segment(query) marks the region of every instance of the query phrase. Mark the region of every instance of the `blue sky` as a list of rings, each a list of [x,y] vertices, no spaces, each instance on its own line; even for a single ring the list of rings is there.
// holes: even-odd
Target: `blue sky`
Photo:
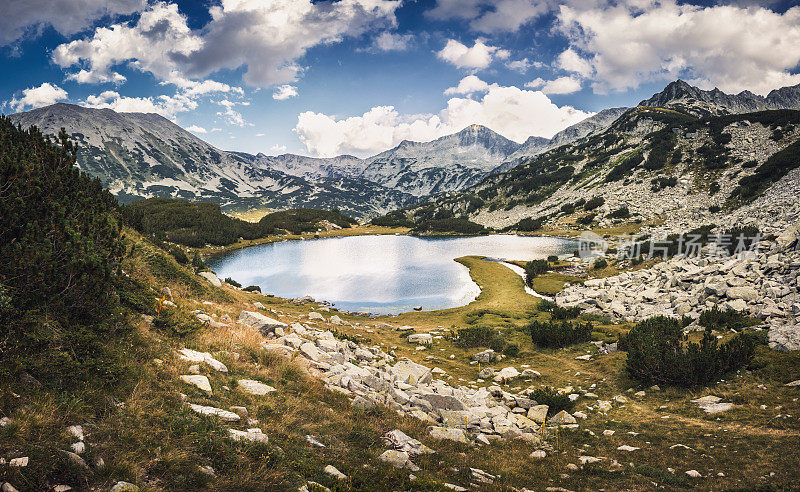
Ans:
[[[547,0],[213,0],[203,1],[85,0],[78,6],[69,0],[0,0],[4,14],[0,21],[0,99],[3,113],[12,113],[61,101],[122,111],[158,112],[222,149],[271,154],[287,152],[326,157],[345,153],[366,156],[390,148],[404,139],[430,140],[479,122],[518,142],[532,135],[547,137],[603,108],[636,104],[679,77],[706,89],[718,87],[727,92],[750,90],[763,95],[775,88],[800,83],[800,9],[795,2],[687,2],[636,0],[576,0],[558,3]]]

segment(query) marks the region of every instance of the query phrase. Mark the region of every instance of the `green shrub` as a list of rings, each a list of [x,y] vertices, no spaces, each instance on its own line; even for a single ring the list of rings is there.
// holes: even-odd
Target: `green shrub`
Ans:
[[[546,220],[546,218],[534,218],[531,217],[520,220],[514,227],[513,225],[511,229],[523,232],[533,232],[538,230],[542,228],[542,226]]]
[[[241,284],[230,277],[224,279],[224,282],[229,284],[235,287],[240,288],[242,287],[242,284]]]
[[[526,262],[523,268],[525,272],[526,278],[526,283],[530,286],[532,285],[532,281],[538,276],[546,273],[549,267],[548,260],[537,259]]]
[[[593,265],[593,269],[597,270],[605,268],[608,266],[608,262],[603,258],[598,258],[594,261]]]
[[[731,195],[731,199],[741,201],[746,203],[754,199],[773,183],[778,181],[791,171],[800,165],[800,140],[797,140],[786,148],[774,154],[770,157],[763,164],[756,168],[754,174],[740,179],[739,184],[734,190]]]
[[[713,205],[709,207],[709,212],[712,213],[717,213],[721,211],[721,207],[720,207],[716,205]]]
[[[192,266],[196,271],[200,271],[208,269],[208,268],[204,261],[200,255],[196,250],[192,259]]]
[[[124,248],[116,199],[103,188],[98,180],[90,178],[75,167],[77,148],[69,141],[63,128],[55,144],[35,127],[25,130],[15,127],[6,117],[0,117],[0,281],[2,285],[2,332],[0,346],[0,379],[10,378],[26,371],[46,385],[66,387],[86,384],[90,378],[112,383],[120,374],[119,366],[104,343],[128,330],[116,317],[119,306],[114,283],[119,277]]]
[[[503,352],[506,356],[511,357],[515,357],[519,355],[520,349],[519,345],[514,343],[508,343],[503,350]]]
[[[491,347],[492,341],[498,337],[502,338],[496,330],[490,327],[482,326],[472,327],[462,328],[458,330],[458,337],[456,341],[457,345],[463,348],[486,347]]]
[[[686,342],[680,320],[659,316],[641,322],[634,326],[627,335],[620,338],[619,348],[627,351],[626,369],[629,376],[645,385],[658,384],[688,387],[692,387],[714,383],[726,373],[747,365],[752,360],[756,344],[755,337],[744,334],[738,335],[727,343],[720,346],[716,337],[705,331],[701,343]]]
[[[413,231],[417,233],[446,233],[469,234],[478,234],[486,232],[486,228],[465,218],[449,218],[445,219],[434,219],[425,221],[418,225]]]
[[[622,219],[629,218],[630,216],[630,212],[628,208],[629,207],[624,206],[610,213],[608,216],[609,217],[613,219]]]
[[[590,211],[602,206],[605,202],[604,197],[596,196],[585,202],[583,209],[586,211]]]
[[[712,196],[716,194],[721,188],[720,184],[716,181],[713,181],[709,186],[709,196]]]
[[[534,344],[541,347],[559,348],[591,340],[592,323],[572,323],[565,321],[560,322],[544,321],[533,321],[525,327],[525,331],[530,334]]]
[[[373,225],[385,227],[402,227],[413,228],[415,225],[414,221],[410,220],[403,211],[398,210],[387,213],[386,215],[374,218],[370,221]]]
[[[547,261],[550,263],[556,263],[559,261],[559,257],[556,255],[550,255],[549,257],[548,255]]]
[[[555,309],[559,307],[558,306],[554,301],[551,301],[546,299],[542,299],[539,303],[537,307],[539,311],[546,312],[551,312]]]
[[[571,401],[568,395],[560,393],[555,389],[546,385],[545,387],[539,388],[529,394],[529,398],[540,405],[545,405],[549,406],[547,416],[551,417],[562,411],[571,412],[575,405],[575,402]]]
[[[260,286],[255,285],[251,285],[251,286],[244,287],[242,290],[249,292],[256,292],[261,293],[261,289]]]
[[[598,214],[592,213],[576,219],[576,223],[582,225],[588,225],[592,224],[597,215]]]
[[[749,326],[753,326],[757,321],[749,317],[742,312],[730,309],[721,310],[716,306],[710,310],[704,311],[700,316],[698,323],[702,326],[708,329],[719,330],[740,330]]]
[[[580,308],[576,306],[568,308],[563,307],[559,306],[555,306],[551,311],[550,310],[552,319],[557,320],[563,320],[574,319],[580,316],[581,312]]]
[[[179,246],[171,245],[166,248],[167,252],[174,257],[176,261],[180,264],[185,265],[189,263],[189,259],[185,252]]]
[[[184,336],[194,332],[202,328],[204,324],[194,317],[178,309],[172,308],[161,308],[158,314],[154,317],[153,324],[155,327],[174,335]]]

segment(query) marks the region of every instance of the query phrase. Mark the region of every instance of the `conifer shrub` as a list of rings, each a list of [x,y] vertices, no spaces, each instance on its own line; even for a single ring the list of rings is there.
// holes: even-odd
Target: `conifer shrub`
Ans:
[[[708,329],[719,330],[740,330],[749,326],[753,326],[757,321],[747,316],[745,313],[731,309],[723,310],[716,306],[710,310],[704,311],[700,316],[698,323],[702,326]]]
[[[558,322],[554,321],[542,321],[534,320],[523,329],[531,336],[533,343],[540,347],[551,348],[562,348],[575,344],[590,341],[593,325],[588,322],[584,323],[563,321]]]
[[[44,137],[35,126],[26,131],[14,126],[6,117],[0,117],[0,315],[3,319],[3,339],[0,345],[0,379],[28,373],[44,384],[64,387],[78,385],[90,378],[113,382],[120,376],[120,367],[103,342],[125,330],[117,317],[119,300],[115,287],[124,250],[116,201],[97,181],[80,172],[75,166],[77,148],[68,140],[66,132],[62,129],[56,142]]]
[[[552,417],[561,411],[571,412],[575,405],[575,402],[571,401],[568,395],[560,393],[555,389],[545,385],[544,387],[535,389],[534,391],[529,394],[529,398],[540,405],[548,405],[548,417]]]
[[[549,267],[548,260],[536,259],[526,262],[523,268],[525,272],[526,278],[526,283],[530,286],[532,285],[532,281],[538,276],[546,273]]]
[[[627,335],[620,338],[619,348],[627,351],[626,371],[631,378],[645,385],[653,384],[691,387],[712,384],[729,372],[748,365],[753,357],[757,341],[755,336],[748,334],[740,334],[724,344],[719,344],[717,338],[708,331],[704,332],[700,343],[688,342],[679,319],[658,316],[643,321],[634,326]]]

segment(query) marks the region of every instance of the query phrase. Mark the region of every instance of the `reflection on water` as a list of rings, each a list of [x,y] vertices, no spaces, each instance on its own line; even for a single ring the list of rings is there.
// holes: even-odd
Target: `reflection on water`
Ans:
[[[429,310],[460,306],[472,302],[479,292],[477,285],[470,279],[467,268],[452,259],[463,256],[474,255],[513,260],[529,260],[572,251],[574,243],[562,239],[498,235],[477,237],[424,239],[408,236],[360,236],[301,241],[288,241],[252,247],[233,252],[210,262],[210,267],[222,278],[230,277],[244,285],[259,285],[263,292],[289,298],[308,295],[318,300],[327,300],[344,310],[391,314],[409,311],[417,305]]]

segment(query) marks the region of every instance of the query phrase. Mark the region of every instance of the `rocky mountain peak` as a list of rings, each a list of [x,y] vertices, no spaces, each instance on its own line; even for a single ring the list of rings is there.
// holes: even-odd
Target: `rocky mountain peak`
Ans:
[[[725,113],[742,113],[769,110],[800,108],[800,85],[773,90],[766,97],[758,95],[746,90],[734,95],[728,94],[717,88],[707,91],[693,86],[682,80],[677,80],[667,85],[664,90],[639,103],[640,106],[659,107],[674,105],[681,105],[691,112],[716,114]]]

